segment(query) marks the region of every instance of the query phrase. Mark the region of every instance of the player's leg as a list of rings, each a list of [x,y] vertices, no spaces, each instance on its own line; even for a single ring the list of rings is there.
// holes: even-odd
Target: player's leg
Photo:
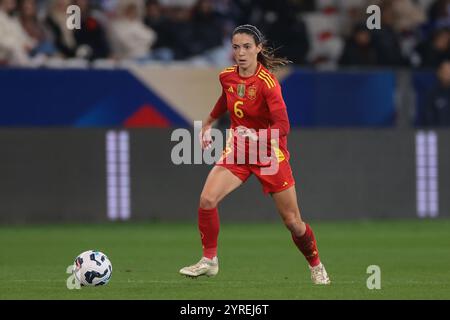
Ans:
[[[208,175],[203,189],[201,193],[198,214],[198,224],[203,246],[203,256],[209,258],[217,257],[217,242],[219,231],[219,217],[217,208],[218,204],[224,197],[237,188],[243,183],[243,180],[239,178],[229,170],[221,166],[215,166]]]
[[[243,171],[242,174],[238,173],[239,177],[228,169],[222,166],[216,165],[210,172],[207,178],[200,197],[200,207],[206,209],[211,209],[217,207],[218,204],[223,198],[241,185],[246,177],[242,177]]]
[[[201,237],[203,252],[203,257],[197,264],[180,269],[180,273],[187,276],[195,277],[203,275],[212,276],[216,275],[218,271],[217,246],[217,242],[219,233],[219,217],[217,207],[218,203],[227,195],[241,185],[246,179],[250,173],[243,169],[233,168],[234,175],[229,169],[220,166],[215,166],[209,174],[200,197],[200,201],[198,213],[198,225]]]
[[[317,284],[329,284],[330,282],[329,278],[323,265],[320,261],[316,240],[313,232],[310,226],[304,222],[303,223],[298,205],[295,185],[283,191],[271,193],[279,213],[285,225],[290,231],[295,244],[305,257],[309,264],[312,281]]]

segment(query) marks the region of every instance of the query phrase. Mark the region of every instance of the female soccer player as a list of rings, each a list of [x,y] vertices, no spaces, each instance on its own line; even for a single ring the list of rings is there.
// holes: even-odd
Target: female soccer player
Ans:
[[[199,262],[181,269],[180,273],[189,277],[214,276],[218,273],[217,243],[219,231],[219,219],[217,206],[222,199],[246,181],[253,173],[263,185],[263,192],[271,194],[284,223],[292,235],[293,241],[309,263],[313,284],[329,284],[330,280],[324,266],[320,261],[315,236],[310,226],[302,221],[296,195],[295,183],[289,162],[289,153],[287,149],[287,138],[290,128],[288,117],[279,82],[269,70],[289,62],[284,59],[274,57],[273,53],[267,48],[267,43],[263,35],[254,25],[241,25],[234,30],[232,36],[232,45],[234,57],[237,65],[225,69],[219,76],[222,87],[222,94],[211,113],[203,124],[200,136],[203,149],[209,148],[212,143],[209,132],[214,121],[229,111],[231,119],[231,128],[234,133],[223,154],[221,161],[218,161],[209,174],[200,197],[198,216],[198,223],[203,249],[203,256]],[[277,171],[273,174],[263,174],[267,164],[259,159],[254,163],[236,163],[236,154],[238,137],[249,137],[253,140],[260,139],[260,132],[269,132],[269,137],[265,140],[273,160],[278,161]],[[246,156],[253,152],[248,150],[250,143],[246,140],[245,149]],[[279,140],[271,138],[276,136],[274,129],[278,132]]]

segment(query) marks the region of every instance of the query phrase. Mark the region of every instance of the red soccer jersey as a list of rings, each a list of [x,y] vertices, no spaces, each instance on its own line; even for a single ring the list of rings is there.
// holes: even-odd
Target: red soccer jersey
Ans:
[[[271,145],[277,156],[279,162],[289,159],[289,153],[287,149],[287,133],[289,130],[289,123],[287,118],[286,107],[282,94],[280,85],[276,77],[259,63],[255,75],[247,77],[240,76],[238,72],[238,66],[227,68],[221,72],[219,77],[222,87],[222,94],[210,115],[216,119],[222,115],[228,110],[230,114],[231,122],[231,130],[241,125],[258,132],[261,128],[270,130],[274,123],[274,114],[279,115],[281,110],[287,127],[280,130],[279,145],[272,141]],[[236,139],[234,139],[234,147],[236,150]]]

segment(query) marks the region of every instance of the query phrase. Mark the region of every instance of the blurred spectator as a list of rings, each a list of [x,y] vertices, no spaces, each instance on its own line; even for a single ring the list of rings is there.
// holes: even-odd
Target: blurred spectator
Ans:
[[[220,25],[223,27],[226,38],[229,38],[237,24],[238,18],[241,13],[239,6],[239,1],[235,0],[212,0],[212,5],[214,9],[216,19],[218,20]]]
[[[16,8],[17,4],[16,0],[0,0],[0,60],[1,62],[13,65],[26,65],[29,61],[29,54],[35,45],[35,41],[30,37],[27,34],[22,27],[19,21],[13,14]]]
[[[388,9],[391,16],[387,17],[389,19],[389,23],[397,33],[406,31],[410,31],[415,29],[425,22],[427,19],[426,13],[422,5],[418,4],[418,0],[354,0],[348,2],[353,3],[360,2],[359,6],[350,7],[351,10],[349,19],[355,19],[359,22],[365,21],[368,16],[366,12],[367,8],[371,5],[376,5],[380,7],[382,15]]]
[[[450,59],[450,29],[438,29],[433,35],[431,40],[427,40],[418,46],[418,51],[420,55],[421,59],[421,67],[429,67],[436,68],[443,62]]]
[[[394,17],[393,26],[396,32],[404,32],[413,31],[426,21],[426,15],[424,9],[419,5],[411,0],[389,0],[392,4],[392,8]]]
[[[48,27],[53,34],[53,38],[54,44],[57,49],[64,57],[69,58],[76,56],[77,45],[73,31],[67,28],[67,12],[66,14],[67,7],[71,4],[70,0],[51,0],[49,3],[47,17],[45,21]]]
[[[376,29],[372,31],[373,40],[378,59],[378,64],[382,66],[406,66],[409,64],[408,60],[404,57],[401,49],[399,36],[395,30],[395,20],[394,9],[391,2],[382,2],[380,7],[381,11],[381,29]]]
[[[190,8],[195,4],[196,0],[159,0],[160,3],[165,6],[170,7],[186,8],[186,9]]]
[[[355,26],[352,34],[347,40],[342,54],[339,61],[339,64],[345,66],[375,66],[377,63],[377,56],[376,51],[373,45],[372,38],[371,34],[365,25],[361,24]]]
[[[115,45],[116,49],[117,58],[134,59],[150,59],[151,47],[156,40],[157,35],[154,31],[143,23],[142,15],[139,9],[139,4],[135,1],[124,1],[119,5],[118,16],[117,20],[113,22],[112,28],[113,36],[116,41]]]
[[[340,65],[415,66],[436,67],[443,61],[449,59],[449,32],[443,28],[450,25],[450,0],[276,0],[56,0],[0,0],[0,60],[16,64],[25,64],[41,53],[51,55],[56,51],[64,56],[90,59],[111,58],[113,51],[119,59],[150,58],[154,60],[189,60],[193,63],[205,61],[208,65],[230,60],[229,46],[224,45],[235,26],[246,23],[257,25],[267,37],[279,56],[285,57],[297,64],[307,64],[307,55],[317,49],[316,37],[311,36],[310,16],[325,16],[324,20],[312,20],[325,25],[329,21],[332,27],[337,20],[339,25],[320,35],[320,50],[331,53],[332,43],[339,43],[337,53],[329,57],[334,66],[338,56]],[[351,30],[356,21],[365,23],[367,18],[366,8],[370,3],[381,6],[382,20],[382,30]],[[78,5],[82,12],[82,29],[73,31],[66,27],[67,14],[65,9],[72,4]],[[37,5],[43,11],[41,16],[46,16],[45,25],[38,20]],[[342,54],[342,35],[351,33]],[[19,22],[13,15],[16,9],[16,1],[19,1]],[[429,12],[430,21],[426,23],[425,9]],[[306,16],[302,13],[316,11]]]
[[[435,28],[450,27],[450,0],[436,0],[430,7],[428,12],[428,16],[430,23],[434,29]]]
[[[317,1],[315,0],[288,0],[289,5],[290,7],[295,9],[295,12],[309,12],[313,11],[317,9],[316,4]]]
[[[189,8],[181,7],[172,7],[170,11],[169,20],[169,27],[168,34],[170,34],[171,43],[169,45],[173,52],[174,59],[179,60],[190,58],[195,50],[191,47],[191,43],[195,40],[193,40],[195,36],[193,25],[191,22],[191,11]]]
[[[35,0],[19,0],[19,15],[21,24],[23,28],[30,38],[34,40],[35,44],[31,52],[31,55],[36,55],[43,54],[48,56],[52,56],[56,53],[56,49],[51,41],[47,32],[43,25],[39,20],[37,16],[37,8]]]
[[[96,0],[97,5],[100,10],[109,18],[115,18],[116,16],[116,11],[118,6],[121,1],[122,0]]]
[[[426,126],[450,126],[450,61],[444,61],[439,67],[438,72],[437,70],[438,84],[431,91],[429,95],[425,111],[425,122],[424,120]]]
[[[285,1],[273,2],[266,2],[264,10],[265,10],[264,18],[262,28],[268,38],[276,49],[276,54],[280,56],[285,57],[297,64],[306,64],[306,57],[310,47],[309,39],[305,23],[299,18],[297,14],[301,9],[305,2],[299,2],[284,0]]]
[[[110,48],[104,27],[103,27],[99,18],[95,17],[95,13],[93,11],[92,4],[87,0],[75,0],[74,4],[80,7],[81,13],[81,29],[75,29],[74,32],[75,39],[77,46],[77,56],[89,59],[91,60],[110,57]]]
[[[190,44],[190,55],[199,55],[211,49],[221,46],[224,38],[224,30],[214,13],[211,0],[198,0],[192,11],[193,35]]]
[[[342,5],[344,15],[343,28],[344,34],[352,33],[353,26],[358,23],[365,24],[368,16],[366,12],[369,5],[378,5],[381,10],[381,30],[372,30],[372,39],[378,58],[378,65],[383,66],[407,66],[416,61],[416,55],[414,51],[421,36],[419,27],[423,25],[426,20],[426,16],[424,8],[420,5],[417,0],[354,0]]]
[[[306,57],[310,48],[310,44],[306,26],[303,20],[300,18],[299,13],[309,10],[314,9],[314,1],[286,0],[270,1],[272,0],[246,1],[242,0],[237,2],[242,13],[239,24],[250,23],[258,26],[270,42],[270,45],[276,49],[276,55],[285,57],[297,64],[302,64],[306,63]]]
[[[394,29],[400,36],[400,44],[403,55],[406,56],[411,64],[417,65],[418,61],[418,57],[415,49],[420,41],[422,34],[420,29],[426,21],[426,16],[424,8],[412,0],[390,0],[392,3],[394,18]]]
[[[156,33],[157,37],[156,41],[153,46],[154,49],[163,48],[168,48],[173,40],[171,38],[170,27],[169,22],[167,18],[163,13],[163,9],[157,0],[146,0],[144,23]]]
[[[271,22],[275,14],[278,18],[283,19],[283,17],[288,16],[297,15],[301,13],[308,12],[316,10],[316,0],[279,0],[275,1],[271,0],[233,0],[234,4],[240,13],[236,18],[236,25],[249,23],[257,25],[264,30],[264,25]]]

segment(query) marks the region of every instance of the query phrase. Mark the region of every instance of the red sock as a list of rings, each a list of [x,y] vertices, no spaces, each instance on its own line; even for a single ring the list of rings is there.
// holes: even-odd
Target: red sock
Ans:
[[[295,244],[305,257],[308,262],[310,266],[314,267],[320,264],[320,260],[316,240],[314,234],[312,230],[308,224],[306,224],[306,230],[305,234],[300,237],[296,237],[292,232],[292,238]]]
[[[202,244],[203,250],[203,256],[211,259],[217,255],[217,243],[219,231],[219,219],[218,212],[217,208],[209,209],[205,209],[199,208],[198,213],[198,224],[201,237]]]

